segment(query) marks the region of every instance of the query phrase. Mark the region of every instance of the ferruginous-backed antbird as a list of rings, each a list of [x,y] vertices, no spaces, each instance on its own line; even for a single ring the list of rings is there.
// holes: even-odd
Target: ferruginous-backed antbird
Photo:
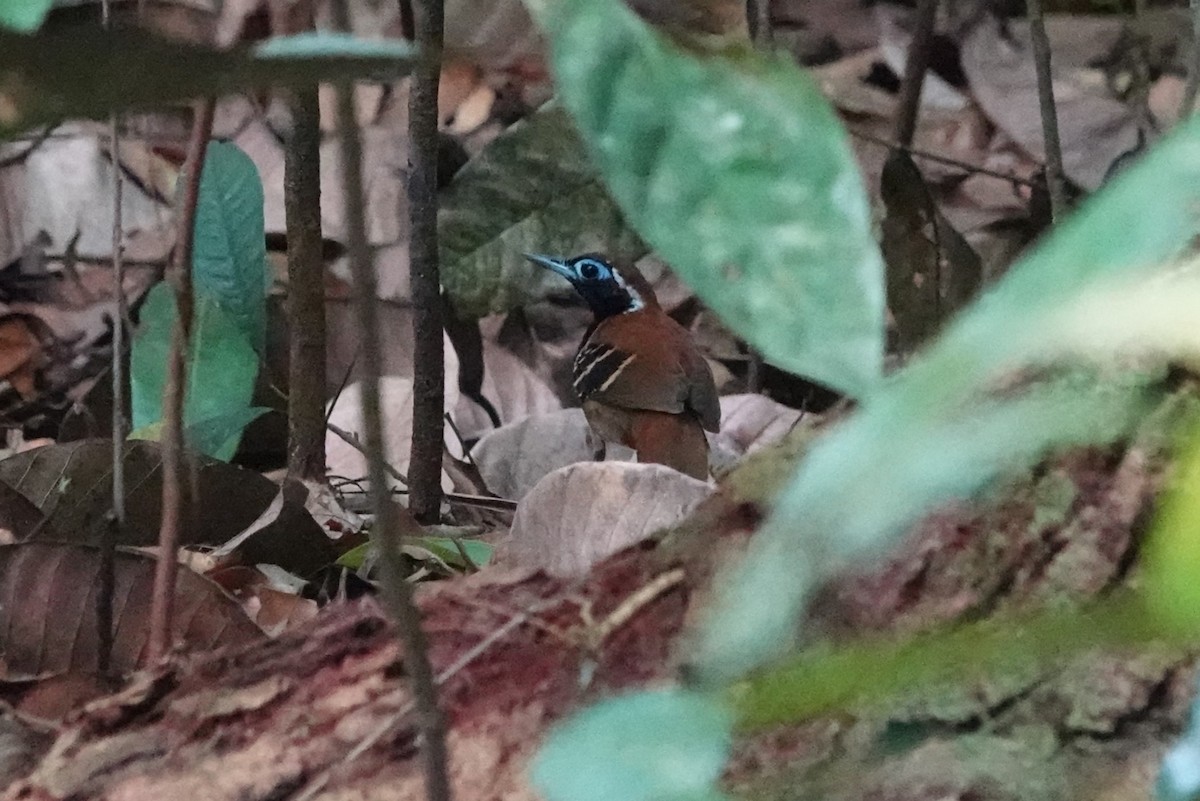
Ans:
[[[590,307],[595,319],[585,334],[573,362],[573,383],[592,431],[604,442],[616,442],[636,450],[639,461],[666,465],[704,481],[709,476],[707,431],[719,431],[720,405],[711,369],[694,344],[688,331],[663,311],[650,284],[634,266],[615,262],[593,253],[566,259],[527,254],[527,259],[566,278]]]

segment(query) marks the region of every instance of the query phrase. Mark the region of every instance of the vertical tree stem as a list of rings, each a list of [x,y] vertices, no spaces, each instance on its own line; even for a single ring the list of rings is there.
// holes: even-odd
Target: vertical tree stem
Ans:
[[[125,324],[128,316],[127,301],[124,291],[122,170],[120,159],[119,117],[114,112],[109,119],[110,150],[113,174],[113,223],[111,235],[111,252],[116,311],[113,320],[111,365],[112,381],[112,413],[111,418],[112,452],[111,518],[104,527],[100,542],[100,572],[97,596],[97,619],[99,650],[99,673],[107,674],[110,667],[113,638],[113,598],[115,582],[115,548],[125,521],[125,491],[124,442],[126,435],[125,412]],[[111,28],[111,9],[109,0],[101,0],[102,26],[107,30]]]
[[[747,0],[747,22],[751,40],[760,46],[768,47],[772,44],[773,34],[770,13],[770,0]]]
[[[166,385],[164,389],[162,446],[163,468],[162,515],[159,537],[159,550],[154,583],[148,650],[150,660],[162,658],[172,646],[172,617],[177,571],[177,553],[184,516],[183,409],[186,385],[186,365],[194,305],[191,269],[195,219],[204,162],[213,122],[215,99],[205,99],[197,103],[188,147],[183,189],[176,214],[176,242],[169,277],[174,288],[177,314],[173,329]]]
[[[896,124],[895,140],[904,148],[912,147],[916,129],[923,86],[928,66],[939,0],[918,0],[915,16],[915,24],[911,41],[907,51],[904,74],[902,79],[899,101],[899,114]]]
[[[419,617],[413,602],[400,549],[400,519],[390,495],[379,394],[379,378],[382,362],[377,313],[377,281],[365,232],[361,144],[355,118],[352,86],[342,84],[337,94],[341,163],[346,212],[348,253],[354,282],[356,311],[362,326],[361,338],[362,372],[361,412],[371,499],[376,518],[370,534],[380,557],[383,599],[398,628],[404,648],[405,667],[411,679],[421,739],[427,798],[431,801],[450,801],[444,722],[439,708],[436,686]],[[438,431],[442,427],[439,406]]]
[[[1191,45],[1190,61],[1184,95],[1179,112],[1179,120],[1183,121],[1194,113],[1198,90],[1200,90],[1200,0],[1190,0],[1190,5],[1193,39]]]
[[[294,125],[285,149],[284,195],[287,233],[288,299],[290,342],[288,412],[288,474],[298,479],[321,480],[325,473],[325,440],[326,324],[320,200],[320,128],[318,98],[316,86],[294,91],[292,106]]]
[[[1061,148],[1052,80],[1050,44],[1045,30],[1043,6],[1041,0],[1027,0],[1027,9],[1036,75],[1040,110],[1042,122],[1046,164],[1046,177],[1050,198],[1052,222],[1057,223],[1062,219],[1067,207]]]
[[[412,447],[409,472],[410,508],[419,521],[437,522],[441,502],[441,469],[443,448],[444,378],[443,332],[438,255],[437,220],[438,89],[440,74],[440,55],[443,37],[443,0],[414,0],[416,40],[424,57],[413,71],[409,108],[410,172],[407,189],[410,206],[411,233],[410,250],[411,291],[414,310],[414,397]]]

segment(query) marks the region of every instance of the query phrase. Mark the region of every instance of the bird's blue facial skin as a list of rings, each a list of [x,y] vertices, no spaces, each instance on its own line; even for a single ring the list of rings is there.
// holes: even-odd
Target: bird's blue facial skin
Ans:
[[[579,294],[587,302],[598,319],[602,319],[619,314],[640,309],[643,305],[642,299],[627,286],[612,266],[597,256],[588,254],[565,260],[530,254],[526,254],[529,260],[555,272],[569,280]]]
[[[567,263],[574,276],[573,281],[576,285],[589,284],[599,284],[615,281],[612,267],[606,263],[593,257],[583,256],[571,260]]]

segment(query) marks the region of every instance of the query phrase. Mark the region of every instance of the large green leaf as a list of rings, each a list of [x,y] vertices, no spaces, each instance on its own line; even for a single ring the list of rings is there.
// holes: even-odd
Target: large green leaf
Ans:
[[[717,55],[683,50],[650,28],[618,0],[527,0],[550,39],[556,83],[613,195],[633,226],[728,324],[774,363],[858,396],[867,395],[881,375],[884,330],[883,262],[871,232],[869,203],[856,164],[836,116],[811,81],[787,58],[757,54],[747,47]]]
[[[1017,368],[1063,361],[1099,361],[1108,368],[1132,352],[1153,361],[1184,347],[1200,291],[1185,284],[1144,295],[1133,290],[1142,284],[1153,289],[1178,270],[1156,270],[1180,254],[1197,233],[1196,209],[1200,207],[1200,120],[1191,120],[1088,204],[967,312],[918,360],[887,384],[853,418],[813,447],[730,582],[722,588],[697,650],[697,673],[713,680],[726,680],[775,656],[791,641],[811,592],[832,573],[883,548],[934,505],[972,491],[1001,470],[1033,462],[1051,445],[1105,441],[1117,435],[1141,401],[1137,376],[1096,396],[1100,386],[1060,390],[1049,396],[1013,394],[989,401],[987,391]],[[1140,320],[1140,335],[1127,335]]]
[[[4,76],[5,105],[0,109],[0,135],[67,118],[105,118],[111,111],[159,106],[204,95],[219,95],[271,85],[304,86],[322,80],[359,77],[387,80],[407,72],[414,61],[414,50],[405,42],[391,41],[364,48],[361,43],[327,35],[314,41],[311,37],[292,43],[274,40],[263,45],[261,51],[239,47],[228,51],[162,38],[138,29],[105,31],[94,25],[26,35],[0,29],[0,75]]]
[[[592,251],[618,253],[633,259],[646,251],[629,228],[607,192],[565,110],[551,104],[505,132],[459,172],[442,194],[439,211],[439,239],[443,282],[460,315],[475,317],[509,310],[537,293],[538,289],[556,281],[547,271],[532,268],[522,253],[541,252],[567,256]]]
[[[28,32],[37,30],[52,6],[54,0],[0,0],[0,28],[6,28],[17,31]]]
[[[210,296],[198,292],[188,359],[188,372],[184,410],[184,426],[191,427],[206,421],[236,419],[250,421],[238,413],[250,408],[260,359],[246,338],[240,325]],[[141,429],[162,421],[163,392],[165,388],[172,330],[176,315],[174,294],[166,284],[159,284],[150,291],[142,307],[139,328],[133,342],[131,358],[131,399],[134,428]],[[236,450],[238,439],[226,431],[223,436],[198,438],[193,444],[202,447],[207,441],[214,450],[205,454],[228,461]]]
[[[267,276],[262,183],[255,165],[245,153],[231,143],[213,142],[207,147],[195,220],[195,238],[193,250],[193,279],[197,293],[216,301],[242,331],[248,341],[261,353],[265,342]]]

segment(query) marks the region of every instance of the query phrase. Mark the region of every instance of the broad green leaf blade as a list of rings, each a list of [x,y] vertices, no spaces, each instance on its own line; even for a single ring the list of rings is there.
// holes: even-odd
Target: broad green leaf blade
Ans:
[[[195,238],[193,250],[193,280],[197,293],[217,302],[240,328],[246,339],[261,354],[265,344],[267,276],[262,183],[255,165],[245,153],[231,143],[211,142],[207,148],[195,218]]]
[[[663,799],[720,799],[714,785],[724,767],[731,745],[732,718],[728,710],[712,697],[679,690],[660,690],[630,694],[598,703],[553,730],[532,765],[533,783],[549,801],[659,801]]]
[[[637,258],[646,251],[609,196],[565,110],[551,104],[505,132],[459,172],[441,195],[439,211],[439,241],[443,282],[459,314],[470,317],[508,311],[536,294],[536,289],[556,280],[546,271],[532,267],[521,255],[527,251],[571,255],[597,250]]]
[[[53,4],[53,0],[0,0],[0,27],[23,32],[32,32],[38,30]]]
[[[5,106],[0,112],[0,135],[67,118],[105,118],[112,111],[150,108],[206,95],[222,95],[265,86],[306,86],[324,80],[357,78],[389,80],[406,73],[414,62],[416,53],[406,43],[394,42],[385,50],[332,45],[318,54],[294,54],[314,47],[279,42],[265,45],[265,55],[244,47],[226,51],[167,39],[136,29],[105,31],[94,25],[24,35],[0,29],[0,74],[5,74]]]
[[[1173,485],[1161,508],[1151,534],[1142,550],[1143,583],[1150,608],[1166,625],[1183,632],[1195,632],[1200,626],[1200,505],[1200,429],[1186,445],[1173,478]]]
[[[210,420],[244,419],[250,407],[260,358],[245,337],[239,325],[211,297],[198,293],[189,352],[187,385],[184,406],[184,427],[188,428]],[[139,328],[133,342],[131,357],[131,400],[134,428],[141,429],[161,421],[163,392],[165,388],[172,329],[176,315],[173,291],[165,284],[159,284],[150,291],[142,308]],[[216,449],[202,451],[207,455],[229,459],[236,448],[237,438],[226,434],[213,438],[198,438],[195,443]]]
[[[627,219],[726,323],[776,364],[862,398],[880,379],[883,352],[884,300],[882,259],[872,236],[869,204],[855,161],[836,116],[811,81],[788,59],[742,50],[703,55],[677,47],[650,28],[618,0],[526,0],[550,38],[557,88]]]
[[[1143,402],[1134,376],[1109,400],[1063,397],[1061,410],[1044,401],[1022,411],[993,407],[998,415],[988,438],[963,451],[963,443],[946,437],[1011,369],[1060,361],[1106,362],[1109,369],[1128,353],[1129,337],[1104,335],[1138,319],[1156,327],[1164,312],[1161,299],[1129,292],[1129,282],[1140,275],[1146,282],[1161,280],[1170,270],[1147,276],[1180,254],[1200,229],[1200,119],[1192,119],[1112,183],[957,320],[926,354],[885,385],[852,419],[814,446],[741,564],[719,594],[696,651],[696,672],[710,681],[725,681],[778,655],[794,635],[812,591],[829,573],[880,551],[934,505],[969,492],[1000,470],[1027,464],[1052,444],[1108,442]],[[1084,289],[1094,283],[1111,301],[1131,304],[1119,315],[1110,304],[1103,313],[1073,314],[1094,300]],[[1136,355],[1152,366],[1171,354],[1156,339]],[[1125,282],[1122,292],[1109,292],[1103,281]],[[1195,328],[1175,325],[1170,332]]]
[[[319,31],[301,33],[269,39],[256,46],[255,51],[261,59],[283,59],[302,58],[317,59],[344,58],[348,57],[374,59],[409,60],[412,54],[411,46],[407,43],[396,39],[383,39],[373,40],[361,39],[351,34],[338,32]]]

